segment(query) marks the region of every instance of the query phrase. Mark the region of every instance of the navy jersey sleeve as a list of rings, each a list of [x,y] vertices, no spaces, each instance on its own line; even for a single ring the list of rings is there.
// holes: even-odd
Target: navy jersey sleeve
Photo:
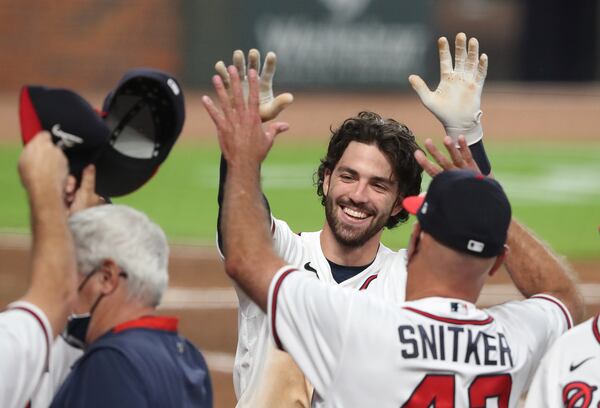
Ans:
[[[53,401],[51,408],[67,406],[93,408],[110,407],[114,408],[121,407],[134,407],[141,408],[150,406],[148,399],[149,394],[139,376],[139,372],[123,354],[113,349],[102,349],[101,352],[95,352],[86,357],[67,379]]]

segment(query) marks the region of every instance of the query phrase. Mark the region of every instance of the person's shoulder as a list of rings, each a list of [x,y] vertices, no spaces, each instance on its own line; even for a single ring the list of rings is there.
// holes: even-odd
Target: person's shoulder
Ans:
[[[393,250],[387,247],[382,244],[381,243],[379,249],[377,253],[377,259],[383,262],[391,264],[396,263],[405,264],[407,259],[407,250],[405,249]]]
[[[597,342],[600,346],[600,332],[599,321],[600,315],[597,315],[583,322],[564,333],[556,342],[557,347],[570,345],[568,347],[574,342],[588,339],[592,341]]]

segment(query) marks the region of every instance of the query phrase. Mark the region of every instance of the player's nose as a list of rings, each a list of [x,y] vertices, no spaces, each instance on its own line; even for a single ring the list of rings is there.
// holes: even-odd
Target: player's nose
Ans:
[[[368,200],[368,184],[366,183],[359,182],[354,184],[350,192],[349,197],[352,201],[358,204],[361,203],[366,203]]]

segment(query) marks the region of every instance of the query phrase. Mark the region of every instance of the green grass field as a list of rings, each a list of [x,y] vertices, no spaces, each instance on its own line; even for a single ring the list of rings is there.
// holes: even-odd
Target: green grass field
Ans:
[[[573,258],[600,258],[600,144],[588,145],[549,144],[537,145],[488,145],[488,150],[496,177],[502,182],[512,202],[514,215],[525,223],[559,252]],[[163,227],[173,242],[214,243],[217,201],[219,149],[215,144],[177,146],[158,174],[142,189],[126,197],[113,201],[130,205],[145,212]],[[321,229],[323,220],[323,211],[312,184],[314,172],[325,149],[325,143],[296,144],[290,142],[275,146],[268,160],[263,166],[264,188],[275,216],[285,220],[297,231]],[[28,218],[25,195],[19,183],[16,167],[20,146],[0,146],[0,183],[2,194],[0,205],[0,232],[27,232]],[[384,243],[393,248],[403,247],[407,241],[410,226],[401,226],[384,234]]]

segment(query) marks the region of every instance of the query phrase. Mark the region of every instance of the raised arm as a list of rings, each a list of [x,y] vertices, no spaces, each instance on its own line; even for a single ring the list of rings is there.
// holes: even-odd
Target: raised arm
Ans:
[[[430,91],[424,81],[417,75],[409,75],[409,82],[426,108],[432,112],[444,127],[446,134],[451,137],[458,148],[458,135],[464,135],[474,158],[483,174],[488,174],[492,170],[483,145],[483,131],[481,123],[482,112],[480,108],[482,92],[488,68],[488,58],[486,54],[479,55],[479,44],[476,38],[467,39],[465,33],[458,33],[455,40],[455,61],[453,66],[448,41],[445,37],[438,38],[438,45],[440,64],[440,81],[435,91]]]
[[[25,147],[19,161],[19,175],[28,195],[31,217],[32,239],[31,284],[28,291],[22,300],[32,303],[44,311],[52,327],[54,337],[62,331],[76,294],[76,265],[72,239],[67,222],[67,208],[62,200],[68,173],[67,160],[61,150],[52,144],[49,134],[45,132],[36,136]]]
[[[574,275],[567,263],[557,255],[531,232],[513,218],[509,228],[507,242],[509,249],[504,264],[516,286],[523,296],[528,297],[538,293],[547,293],[560,299],[570,311],[574,322],[580,322],[583,317],[584,307],[583,299],[575,283]],[[445,157],[433,144],[430,138],[425,142],[425,146],[437,164],[430,162],[422,151],[415,152],[416,159],[428,174],[433,177],[441,171],[459,168],[468,168],[475,171],[479,171],[466,144],[465,138],[459,135],[458,142],[462,149],[457,149],[452,139],[447,136],[444,140],[444,144],[449,153],[450,158]]]
[[[265,58],[264,65],[261,73],[260,66],[261,59],[259,51],[255,49],[251,49],[248,54],[248,65],[246,63],[243,51],[239,50],[234,51],[232,60],[241,80],[245,101],[248,97],[248,78],[247,73],[251,68],[260,73],[259,82],[259,109],[261,121],[264,122],[274,119],[288,106],[293,102],[293,96],[289,93],[284,93],[274,97],[272,82],[276,70],[277,60],[275,53],[269,52]],[[224,255],[226,252],[223,245],[222,214],[221,209],[223,202],[225,184],[227,177],[228,165],[223,155],[221,155],[219,173],[219,187],[217,200],[219,208],[217,223],[217,233],[218,246]],[[231,89],[231,80],[226,66],[222,60],[215,64],[215,69],[222,82],[225,89],[232,101],[233,95]],[[268,201],[263,194],[263,199],[267,209],[270,211]]]
[[[272,123],[266,131],[263,130],[259,113],[258,75],[254,68],[248,71],[249,94],[247,105],[244,99],[241,82],[236,67],[228,67],[232,99],[228,95],[221,76],[213,76],[213,83],[221,105],[221,114],[208,96],[203,97],[203,103],[216,127],[222,153],[228,164],[228,168],[223,196],[222,215],[223,244],[227,255],[225,266],[227,273],[262,310],[266,310],[270,282],[278,269],[286,264],[275,254],[269,230],[269,215],[265,208],[260,187],[260,175],[259,168],[271,147],[275,136],[279,133],[288,129],[288,125],[282,122]]]

